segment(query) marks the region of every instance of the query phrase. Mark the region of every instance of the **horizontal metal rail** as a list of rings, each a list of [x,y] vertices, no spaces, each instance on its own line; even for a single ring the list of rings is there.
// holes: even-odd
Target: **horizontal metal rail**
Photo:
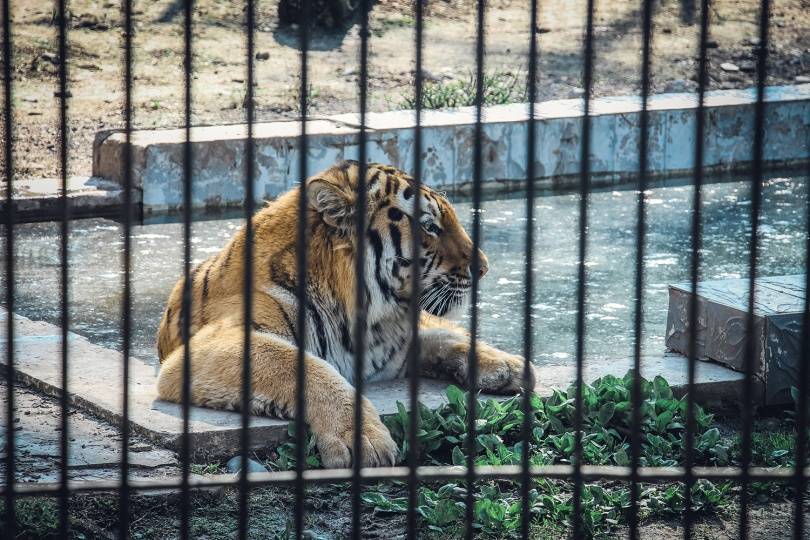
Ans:
[[[466,466],[420,466],[416,468],[416,478],[422,482],[445,480],[465,480],[469,472]],[[632,468],[623,466],[584,465],[580,467],[583,480],[631,480],[633,472]],[[261,473],[248,473],[247,484],[250,488],[294,485],[298,480],[298,474],[292,470]],[[353,469],[304,470],[300,478],[305,484],[323,484],[349,482],[353,479]],[[408,479],[409,466],[360,468],[360,476],[363,483],[396,480],[404,481]],[[206,475],[189,477],[188,486],[197,489],[220,488],[240,488],[239,474]],[[724,467],[694,466],[692,470],[692,477],[696,479],[737,481],[746,473],[742,467]],[[685,467],[637,467],[637,477],[639,481],[682,481],[686,473]],[[477,466],[472,470],[477,479],[487,479],[520,480],[524,470],[521,465],[504,465],[500,466]],[[180,489],[183,485],[183,478],[178,476],[155,479],[129,479],[129,489],[134,492]],[[749,467],[746,472],[752,480],[784,482],[792,481],[797,474],[794,467]],[[528,471],[529,477],[565,480],[572,480],[575,467],[571,465],[550,465],[546,466],[530,466]],[[122,482],[114,480],[83,480],[67,482],[70,492],[101,492],[121,489]],[[14,487],[14,496],[58,495],[60,483],[17,483]],[[802,477],[810,479],[810,467],[805,467]],[[4,486],[0,491],[4,495],[7,491]]]

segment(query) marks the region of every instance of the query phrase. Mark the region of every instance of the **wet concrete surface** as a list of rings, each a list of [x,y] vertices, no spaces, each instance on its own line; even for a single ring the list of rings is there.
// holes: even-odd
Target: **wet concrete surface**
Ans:
[[[586,340],[586,359],[622,358],[632,355],[636,205],[637,191],[619,188],[591,193],[588,230]],[[574,194],[540,196],[535,200],[534,297],[531,310],[534,323],[534,362],[539,365],[569,366],[574,362],[577,272],[578,196]],[[95,343],[120,350],[122,226],[114,221],[99,218],[76,220],[70,225],[70,329]],[[522,352],[524,281],[525,196],[517,194],[484,202],[482,226],[483,247],[491,262],[490,272],[480,284],[480,336],[509,351]],[[685,182],[671,181],[646,193],[648,230],[645,248],[644,329],[643,354],[660,355],[663,351],[667,304],[667,284],[689,280],[692,188]],[[133,355],[156,364],[155,333],[168,293],[182,271],[182,223],[166,220],[133,227]],[[747,276],[751,202],[749,179],[707,184],[703,191],[702,279],[734,278]],[[759,274],[763,276],[803,273],[807,177],[777,176],[764,182],[760,245]],[[60,290],[59,223],[35,223],[16,226],[16,312],[29,318],[60,324]],[[219,250],[244,221],[239,213],[235,217],[194,221],[192,235],[193,260],[196,264]],[[455,206],[468,231],[472,213],[470,202],[458,201]]]

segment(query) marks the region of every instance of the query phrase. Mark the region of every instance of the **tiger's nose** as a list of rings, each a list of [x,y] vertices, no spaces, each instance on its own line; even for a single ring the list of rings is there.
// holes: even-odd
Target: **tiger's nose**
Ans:
[[[479,252],[479,278],[483,278],[486,273],[487,273],[489,268],[488,263],[488,259],[480,249]]]
[[[478,258],[479,278],[482,278],[488,271],[489,267],[487,258],[483,252],[479,248],[478,253],[479,257]],[[472,264],[469,268],[469,275],[472,275]]]

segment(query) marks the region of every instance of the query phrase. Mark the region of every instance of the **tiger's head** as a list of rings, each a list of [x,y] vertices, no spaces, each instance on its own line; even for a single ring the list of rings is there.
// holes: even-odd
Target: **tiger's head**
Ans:
[[[463,303],[472,285],[473,242],[460,223],[450,202],[441,194],[423,185],[420,194],[420,215],[415,217],[416,191],[413,178],[393,167],[371,163],[366,168],[367,201],[366,214],[366,282],[370,291],[379,293],[386,300],[407,306],[412,294],[411,272],[417,267],[420,274],[420,307],[432,315],[443,316]],[[359,167],[358,162],[344,161],[309,180],[307,186],[309,204],[330,233],[354,246],[357,238],[355,234]],[[418,265],[413,262],[412,222],[418,220],[421,240]],[[488,269],[488,259],[479,249],[479,274],[482,278]]]

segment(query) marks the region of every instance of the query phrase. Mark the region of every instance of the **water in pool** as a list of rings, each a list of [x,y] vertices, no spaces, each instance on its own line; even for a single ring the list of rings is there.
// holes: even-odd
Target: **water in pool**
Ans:
[[[632,188],[594,192],[590,199],[587,264],[586,358],[625,358],[632,354],[633,328],[636,192]],[[534,363],[563,365],[574,362],[577,272],[578,196],[573,194],[539,196],[535,201],[534,296],[530,305],[534,324]],[[491,272],[481,281],[479,330],[483,338],[508,351],[522,352],[524,285],[525,197],[518,194],[484,201],[482,217],[483,248],[490,260]],[[105,218],[73,221],[70,236],[70,329],[101,345],[120,349],[121,225]],[[663,353],[668,284],[688,280],[692,190],[688,183],[671,182],[647,191],[648,225],[646,248],[642,350],[648,355]],[[155,333],[168,293],[182,271],[182,223],[143,224],[133,228],[133,355],[156,363]],[[702,272],[703,279],[745,277],[747,273],[751,201],[747,181],[712,183],[704,186]],[[760,276],[804,272],[807,177],[773,177],[764,182],[760,245]],[[59,324],[59,223],[41,223],[16,226],[17,312],[29,318]],[[193,257],[196,264],[219,250],[244,221],[239,218],[198,221],[193,224]],[[471,203],[459,200],[454,206],[470,231]]]

